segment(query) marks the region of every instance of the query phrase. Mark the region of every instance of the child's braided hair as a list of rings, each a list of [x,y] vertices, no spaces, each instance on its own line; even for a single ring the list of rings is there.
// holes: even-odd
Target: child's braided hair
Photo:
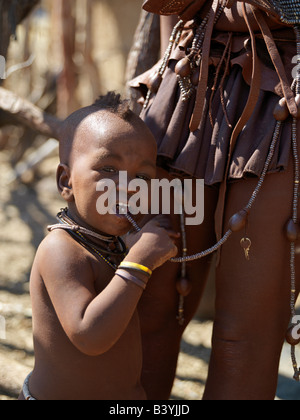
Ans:
[[[100,96],[95,102],[92,106],[96,107],[100,110],[105,110],[113,113],[117,115],[121,118],[125,120],[129,120],[133,113],[130,109],[130,100],[121,100],[121,95],[114,92],[109,92],[104,96]]]

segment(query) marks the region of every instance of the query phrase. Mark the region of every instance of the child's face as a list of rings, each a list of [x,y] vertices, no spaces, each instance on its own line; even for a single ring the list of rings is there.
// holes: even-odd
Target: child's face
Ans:
[[[157,150],[155,141],[152,135],[145,125],[136,117],[129,123],[114,114],[103,112],[90,115],[82,122],[76,130],[68,165],[60,165],[58,171],[58,178],[59,188],[63,197],[68,201],[71,214],[74,219],[83,226],[90,227],[100,232],[110,235],[121,236],[127,233],[132,227],[124,215],[110,214],[100,215],[97,210],[97,201],[103,192],[97,192],[97,186],[101,180],[106,179],[112,180],[116,185],[118,201],[119,183],[119,171],[127,171],[128,183],[132,180],[138,178],[150,182],[156,175],[156,164]]]

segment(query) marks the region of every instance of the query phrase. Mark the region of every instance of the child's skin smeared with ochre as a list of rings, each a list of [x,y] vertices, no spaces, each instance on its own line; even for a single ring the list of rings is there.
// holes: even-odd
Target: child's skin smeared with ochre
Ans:
[[[37,400],[130,400],[147,399],[141,383],[142,351],[137,305],[143,293],[142,287],[115,274],[112,267],[79,244],[67,231],[58,229],[51,232],[39,247],[32,270],[31,283],[35,355],[35,367],[29,382],[30,394]],[[78,111],[65,121],[60,144],[60,163],[57,173],[57,181],[60,194],[68,204],[68,215],[77,225],[104,235],[119,237],[129,232],[132,227],[125,215],[116,214],[98,215],[96,203],[100,193],[95,189],[100,179],[113,179],[118,186],[119,171],[128,171],[128,182],[138,177],[150,182],[156,175],[156,143],[151,133],[140,119],[128,110],[123,110],[126,105],[120,103],[114,110],[105,109],[105,101],[116,102],[116,98],[110,95],[93,106]],[[180,235],[166,228],[164,219],[155,218],[144,226],[131,240],[132,245],[124,262],[135,263],[152,271],[177,254],[176,240]],[[133,277],[145,285],[151,280],[147,272],[126,269],[129,278]],[[117,266],[123,261],[119,256],[111,257],[111,263]],[[105,246],[99,239],[93,243]],[[104,109],[99,109],[101,102]],[[25,399],[21,393],[20,399]]]

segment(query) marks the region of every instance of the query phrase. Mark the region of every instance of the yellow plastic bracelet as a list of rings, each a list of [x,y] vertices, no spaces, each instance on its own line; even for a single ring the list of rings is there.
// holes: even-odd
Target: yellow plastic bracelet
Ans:
[[[140,271],[150,276],[152,276],[152,274],[153,272],[148,268],[142,265],[135,263],[125,261],[120,264],[119,268],[124,268],[136,270]]]

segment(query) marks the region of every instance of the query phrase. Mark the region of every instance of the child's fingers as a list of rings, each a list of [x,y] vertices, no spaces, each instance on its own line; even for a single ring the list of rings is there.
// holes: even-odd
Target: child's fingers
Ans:
[[[147,229],[147,225],[149,228],[151,225],[161,229],[165,230],[171,240],[174,241],[178,240],[181,236],[181,234],[175,231],[174,232],[170,218],[164,215],[158,215],[150,221],[143,227],[142,232],[146,229]]]
[[[172,230],[172,226],[171,219],[168,217],[163,215],[159,215],[153,219],[153,223],[154,222],[159,226],[167,230]]]
[[[181,236],[182,235],[178,232],[176,232],[172,230],[167,230],[166,228],[166,231],[167,233],[170,238],[170,239],[175,240],[179,239]]]
[[[174,231],[171,221],[169,217],[162,215],[160,215],[153,219],[153,222],[155,222],[156,226],[161,227],[159,228],[165,229],[170,239],[175,240],[179,239],[181,236],[182,235],[178,232]]]

